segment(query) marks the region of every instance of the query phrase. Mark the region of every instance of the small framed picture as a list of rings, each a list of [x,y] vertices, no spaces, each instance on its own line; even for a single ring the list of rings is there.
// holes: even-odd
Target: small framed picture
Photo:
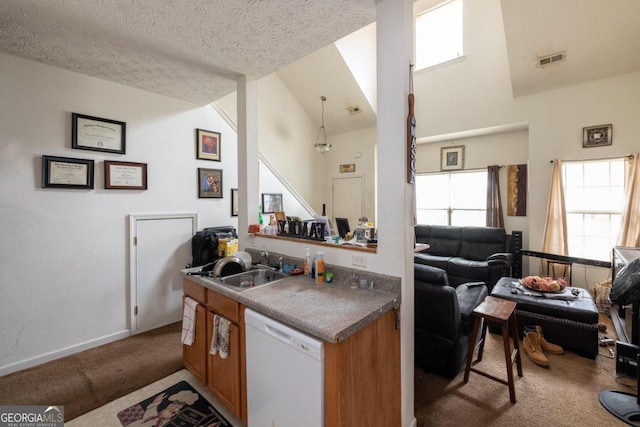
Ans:
[[[586,148],[602,146],[607,146],[612,145],[612,124],[605,124],[607,125],[602,125],[583,128],[583,148]]]
[[[209,131],[201,129],[196,129],[197,159],[216,161],[221,161],[221,134],[218,132]]]
[[[119,121],[72,113],[72,148],[79,149],[112,153],[125,154],[126,148],[126,123]]]
[[[455,146],[451,147],[441,147],[441,170],[458,170],[464,168],[464,146]]]
[[[276,194],[270,193],[262,193],[262,205],[263,213],[274,213],[277,211],[283,211],[283,202],[281,193]]]
[[[231,191],[231,216],[238,216],[239,212],[239,202],[238,197],[239,197],[237,188],[232,188]]]
[[[223,198],[222,189],[222,170],[218,169],[212,169],[198,168],[198,198]]]
[[[42,156],[42,188],[90,189],[94,189],[94,160],[49,156]]]
[[[104,161],[105,189],[145,190],[147,189],[147,163],[117,162],[119,161]]]

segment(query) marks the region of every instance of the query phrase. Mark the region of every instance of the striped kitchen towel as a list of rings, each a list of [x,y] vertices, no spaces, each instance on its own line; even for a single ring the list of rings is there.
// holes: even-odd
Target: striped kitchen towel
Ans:
[[[183,309],[182,336],[181,343],[187,345],[192,345],[194,341],[195,331],[195,327],[196,309],[198,302],[186,296]]]

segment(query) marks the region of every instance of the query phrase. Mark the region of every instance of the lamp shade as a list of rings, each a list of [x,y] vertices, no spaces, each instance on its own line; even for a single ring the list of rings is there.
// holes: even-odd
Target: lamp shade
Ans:
[[[318,152],[323,153],[330,151],[331,145],[327,141],[326,132],[324,124],[324,103],[326,99],[325,95],[320,97],[322,104],[322,108],[321,125],[318,132],[314,146]]]

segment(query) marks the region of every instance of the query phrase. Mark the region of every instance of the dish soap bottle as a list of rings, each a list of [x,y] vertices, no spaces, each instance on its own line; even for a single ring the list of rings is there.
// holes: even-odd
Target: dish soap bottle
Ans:
[[[316,283],[324,283],[325,281],[325,268],[324,264],[323,253],[321,252],[317,252],[316,269]]]
[[[311,275],[309,274],[311,267],[311,259],[310,250],[307,248],[305,248],[305,252],[304,269],[304,273],[302,273],[306,276],[307,276]]]

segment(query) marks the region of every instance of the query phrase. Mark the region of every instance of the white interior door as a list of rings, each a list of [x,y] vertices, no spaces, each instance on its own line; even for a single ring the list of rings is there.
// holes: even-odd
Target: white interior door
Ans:
[[[364,180],[362,176],[357,177],[339,178],[333,178],[332,196],[333,218],[348,218],[351,231],[358,225],[358,219],[364,216]]]
[[[131,325],[131,333],[135,334],[178,321],[182,318],[182,279],[179,271],[192,261],[191,240],[197,229],[197,214],[130,215],[130,241]]]

